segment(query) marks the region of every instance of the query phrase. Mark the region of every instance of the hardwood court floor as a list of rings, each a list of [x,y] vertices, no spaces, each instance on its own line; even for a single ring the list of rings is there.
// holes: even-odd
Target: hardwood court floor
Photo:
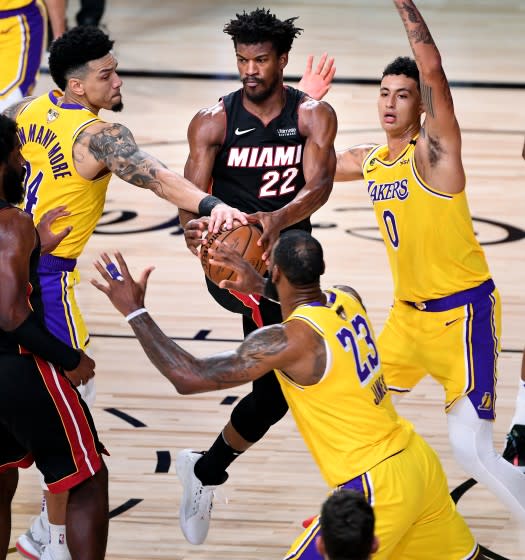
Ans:
[[[201,356],[231,348],[241,339],[239,319],[220,308],[206,292],[199,263],[186,249],[176,221],[176,208],[153,196],[113,178],[104,216],[79,263],[83,279],[79,289],[79,299],[92,333],[91,351],[97,362],[98,398],[93,412],[101,437],[110,451],[110,509],[136,504],[111,520],[107,559],[240,560],[280,559],[301,527],[300,522],[316,512],[327,491],[289,415],[230,468],[230,481],[223,487],[230,503],[216,503],[207,544],[197,547],[187,544],[178,527],[180,489],[174,471],[174,457],[181,448],[207,449],[228,418],[233,405],[220,403],[227,397],[241,398],[247,387],[196,396],[179,396],[167,381],[150,365],[125,322],[87,280],[95,275],[91,263],[102,250],[121,249],[135,274],[151,263],[157,267],[151,278],[146,305],[161,326],[191,352]],[[463,152],[475,229],[484,247],[503,302],[503,351],[501,355],[497,421],[494,427],[496,448],[502,450],[513,409],[524,337],[525,296],[523,193],[525,163],[521,158],[525,120],[522,89],[453,88],[458,118],[463,130]],[[145,4],[112,0],[105,19],[116,43],[121,68],[199,72],[234,73],[235,63],[231,42],[221,31],[223,24],[237,11],[257,6],[254,2],[172,2],[153,0]],[[338,77],[377,78],[385,64],[398,54],[409,54],[404,31],[391,3],[385,0],[346,2],[289,1],[266,3],[281,17],[299,16],[306,33],[294,44],[287,75],[300,75],[307,53],[327,50],[337,56]],[[419,4],[440,49],[450,80],[523,82],[524,43],[520,39],[525,17],[525,5],[519,1],[425,1]],[[362,294],[378,333],[383,323],[391,300],[390,272],[363,183],[337,184],[328,203],[314,215],[315,234],[325,247],[327,266],[325,285],[348,282]],[[124,88],[125,112],[104,117],[129,125],[140,145],[180,172],[187,154],[186,125],[199,108],[213,104],[219,96],[239,87],[238,81],[170,80],[126,78]],[[525,559],[525,533],[488,491],[477,485],[463,496],[458,505],[481,544],[509,560]],[[382,142],[383,137],[375,114],[376,86],[335,84],[327,98],[339,117],[338,149],[364,141]],[[427,378],[398,407],[439,452],[453,490],[467,478],[451,457],[442,405],[442,389]],[[27,528],[28,518],[38,512],[39,494],[36,471],[23,472],[14,504],[12,541]],[[117,409],[142,423],[137,427],[106,409]],[[37,90],[41,93],[50,87],[49,77],[43,75]]]

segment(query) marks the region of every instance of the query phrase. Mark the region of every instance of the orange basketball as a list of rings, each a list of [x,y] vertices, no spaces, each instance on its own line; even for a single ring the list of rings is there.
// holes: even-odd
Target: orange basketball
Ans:
[[[260,274],[264,274],[266,270],[266,265],[262,259],[263,247],[256,244],[261,236],[261,232],[259,228],[252,224],[238,226],[231,230],[223,231],[209,235],[207,244],[202,246],[200,253],[201,263],[206,276],[213,282],[218,285],[221,280],[234,280],[236,273],[231,269],[224,266],[209,263],[209,255],[208,248],[217,246],[218,242],[227,244],[234,249],[257,270]]]

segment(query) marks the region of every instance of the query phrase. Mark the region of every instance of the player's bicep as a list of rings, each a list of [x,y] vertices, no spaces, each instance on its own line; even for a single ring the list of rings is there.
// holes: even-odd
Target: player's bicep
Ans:
[[[273,369],[282,367],[288,362],[289,342],[286,332],[286,328],[280,324],[262,328],[249,335],[238,348],[235,352],[231,352],[214,356],[204,360],[203,369],[216,384],[216,388],[223,388],[229,386],[233,386],[253,381]]]
[[[88,148],[90,153],[98,162],[102,162],[110,171],[129,183],[142,188],[150,188],[160,182],[157,176],[160,169],[166,169],[165,165],[156,158],[138,147],[130,130],[121,124],[114,123],[91,135],[89,141]]]
[[[9,227],[1,227],[0,260],[0,283],[2,287],[2,296],[0,300],[0,329],[9,330],[16,328],[27,314],[29,310],[27,299],[27,290],[29,279],[29,259],[35,243],[35,231],[31,219],[27,216],[28,220],[23,220],[17,216]]]
[[[337,118],[332,108],[327,103],[317,103],[316,108],[310,112],[306,128],[307,132],[307,137],[304,148],[303,161],[303,170],[306,181],[310,181],[315,176],[320,174],[327,177],[332,181],[335,173],[336,165],[336,155],[334,145],[337,129]]]
[[[337,159],[336,170],[334,181],[349,181],[363,178],[363,171],[362,167],[366,156],[375,145],[367,144],[349,148],[345,150],[338,151],[336,155]]]
[[[184,176],[203,190],[207,190],[210,185],[215,159],[222,143],[225,132],[226,123],[224,119],[224,115],[216,108],[201,110],[192,120],[189,125],[187,135],[189,147],[189,155],[184,168]]]
[[[447,78],[441,66],[439,68],[420,76],[421,80],[420,84],[423,109],[425,113],[425,129],[434,134],[445,135],[459,135],[459,128],[455,117],[453,100]]]

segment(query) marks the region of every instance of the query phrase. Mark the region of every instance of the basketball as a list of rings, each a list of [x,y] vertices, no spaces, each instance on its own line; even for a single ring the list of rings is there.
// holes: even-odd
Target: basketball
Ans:
[[[256,245],[261,236],[261,230],[252,224],[238,226],[231,230],[217,232],[209,235],[207,244],[202,246],[200,253],[201,264],[205,273],[206,277],[216,284],[223,280],[235,280],[236,273],[231,269],[221,265],[209,264],[209,247],[215,248],[220,243],[225,243],[234,249],[247,261],[252,265],[259,274],[264,274],[266,270],[266,265],[262,259],[263,247]]]

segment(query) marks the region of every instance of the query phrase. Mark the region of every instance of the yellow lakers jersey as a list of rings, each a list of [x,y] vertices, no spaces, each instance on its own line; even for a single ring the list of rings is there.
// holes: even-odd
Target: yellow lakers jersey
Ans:
[[[52,91],[37,98],[24,107],[16,118],[19,138],[22,146],[22,154],[26,161],[24,210],[32,215],[36,224],[48,210],[64,204],[71,215],[58,219],[52,228],[55,233],[70,225],[74,228],[54,251],[53,255],[65,258],[78,258],[102,214],[108,185],[111,176],[110,172],[97,179],[91,180],[83,178],[75,169],[72,152],[74,143],[79,134],[90,125],[99,121],[98,117],[83,106],[75,104],[66,104],[58,105],[57,98],[62,94],[58,91]]]
[[[476,286],[488,279],[490,275],[483,249],[475,237],[465,192],[450,194],[438,191],[424,182],[416,169],[414,152],[417,139],[413,139],[395,161],[387,161],[388,145],[376,147],[366,157],[363,164],[363,172],[368,192],[373,203],[379,228],[386,246],[393,277],[395,298],[402,300],[417,302],[444,297]]]
[[[305,323],[324,339],[327,353],[327,365],[322,379],[314,385],[302,386],[294,382],[283,372],[276,370],[277,377],[301,434],[328,484],[333,487],[340,485],[363,473],[390,456],[405,448],[413,430],[411,424],[398,416],[393,406],[382,374],[380,361],[372,327],[362,306],[354,297],[338,289],[327,291],[327,304],[314,303],[300,306],[284,321],[298,320]]]
[[[30,4],[34,0],[0,0],[0,11],[8,11],[21,8],[26,6]]]

